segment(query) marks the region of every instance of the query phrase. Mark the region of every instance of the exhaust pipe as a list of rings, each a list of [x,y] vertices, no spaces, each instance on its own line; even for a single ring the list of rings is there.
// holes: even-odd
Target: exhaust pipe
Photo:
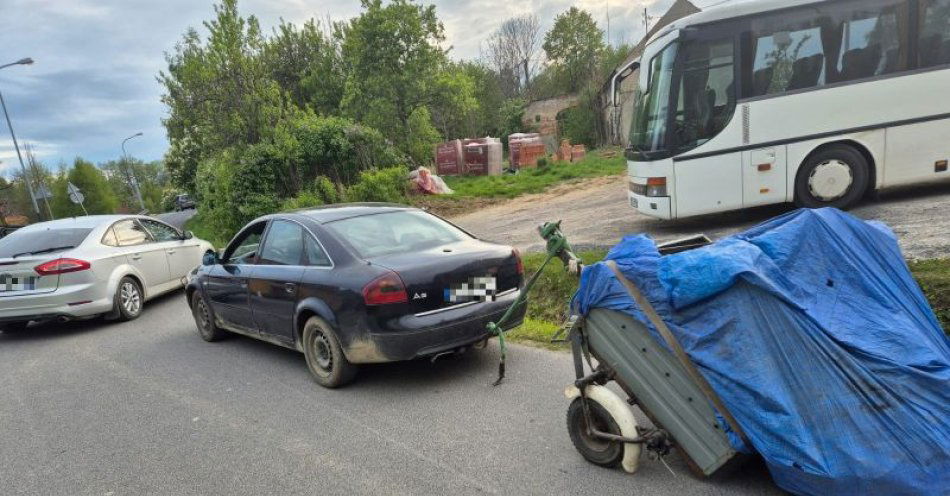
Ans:
[[[438,353],[434,355],[430,358],[430,362],[434,364],[440,357],[446,356],[465,353],[466,349],[465,347],[461,347],[456,349],[446,351]]]

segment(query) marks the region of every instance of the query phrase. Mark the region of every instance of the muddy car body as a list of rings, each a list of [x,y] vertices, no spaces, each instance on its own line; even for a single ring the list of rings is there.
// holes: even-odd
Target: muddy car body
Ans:
[[[201,336],[210,342],[229,330],[303,352],[318,382],[333,388],[352,378],[354,364],[401,361],[459,351],[490,337],[485,324],[499,318],[517,297],[523,281],[523,267],[516,249],[482,241],[442,219],[414,208],[384,204],[349,204],[271,215],[256,219],[244,228],[218,257],[195,270],[186,291]],[[511,327],[520,324],[525,311],[522,307]],[[334,370],[341,363],[345,370]]]

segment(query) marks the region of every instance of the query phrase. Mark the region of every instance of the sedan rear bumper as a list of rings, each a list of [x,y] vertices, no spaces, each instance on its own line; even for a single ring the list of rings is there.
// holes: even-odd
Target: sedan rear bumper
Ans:
[[[59,289],[53,292],[18,296],[0,297],[0,322],[19,322],[64,319],[78,319],[93,316],[111,311],[113,304],[112,296],[108,293],[104,284],[82,284]]]
[[[456,350],[493,337],[486,328],[489,322],[496,322],[504,315],[509,305],[519,296],[517,291],[493,302],[485,302],[436,314],[408,316],[400,319],[399,326],[402,330],[390,332],[368,333],[368,339],[356,340],[344,351],[348,360],[354,363],[369,363],[401,361],[432,356],[442,353]],[[525,304],[512,317],[511,321],[503,328],[507,330],[521,325],[526,311]]]

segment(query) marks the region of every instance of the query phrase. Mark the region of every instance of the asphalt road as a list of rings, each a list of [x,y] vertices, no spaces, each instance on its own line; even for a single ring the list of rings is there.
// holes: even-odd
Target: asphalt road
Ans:
[[[186,221],[196,214],[196,209],[187,209],[179,212],[169,212],[155,215],[155,217],[179,229],[182,229]]]
[[[301,354],[240,336],[213,344],[199,340],[182,294],[176,293],[149,303],[140,319],[126,323],[86,322],[50,325],[0,337],[0,420],[4,428],[0,448],[0,494],[75,495],[169,494],[616,494],[673,495],[778,493],[762,465],[753,463],[732,474],[706,481],[692,477],[674,451],[670,461],[675,477],[658,462],[644,460],[637,475],[588,465],[572,448],[564,424],[567,402],[561,392],[572,376],[568,354],[517,346],[510,349],[508,381],[495,389],[488,385],[497,370],[495,347],[431,364],[423,361],[365,367],[354,385],[336,392],[323,389],[310,380]]]
[[[674,221],[664,221],[641,215],[628,206],[626,192],[627,184],[624,176],[612,176],[557,187],[539,195],[528,195],[467,214],[453,217],[454,222],[480,237],[517,246],[524,251],[539,251],[544,247],[535,227],[542,222],[562,220],[562,229],[575,247],[612,247],[625,235],[645,233],[662,242],[698,233],[705,233],[714,239],[732,234],[794,209],[792,205],[777,205],[702,216]],[[909,258],[926,258],[947,257],[950,250],[950,183],[883,191],[878,199],[865,201],[850,212],[861,218],[879,220],[887,224],[897,235],[904,254]]]

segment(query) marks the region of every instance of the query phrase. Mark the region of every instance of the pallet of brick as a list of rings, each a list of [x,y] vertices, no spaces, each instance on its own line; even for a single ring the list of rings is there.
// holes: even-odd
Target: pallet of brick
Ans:
[[[459,175],[464,173],[464,159],[462,141],[458,139],[447,141],[436,146],[435,156],[437,173],[440,176],[444,176]]]
[[[526,143],[522,144],[517,165],[518,169],[527,168],[536,168],[537,166],[538,160],[546,155],[546,148],[544,144],[540,142],[535,143]]]
[[[581,160],[585,157],[586,153],[586,147],[582,143],[578,145],[573,145],[571,151],[571,162],[577,162]]]

